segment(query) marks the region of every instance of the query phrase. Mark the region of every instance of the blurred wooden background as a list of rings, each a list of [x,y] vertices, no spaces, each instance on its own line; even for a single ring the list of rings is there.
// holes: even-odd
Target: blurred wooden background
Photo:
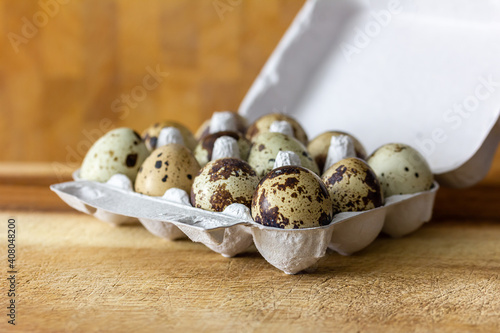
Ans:
[[[22,0],[0,0],[0,131],[1,161],[59,161],[63,166],[75,167],[83,157],[91,142],[112,127],[128,126],[141,131],[151,123],[164,119],[181,121],[194,131],[213,111],[236,109],[264,63],[303,4],[303,0]],[[157,84],[148,73],[158,69],[162,73]]]

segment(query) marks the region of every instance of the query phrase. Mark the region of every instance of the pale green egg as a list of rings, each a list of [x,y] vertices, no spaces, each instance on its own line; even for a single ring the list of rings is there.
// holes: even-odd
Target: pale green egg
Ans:
[[[387,197],[394,195],[409,194],[430,190],[433,183],[433,174],[426,160],[420,153],[410,146],[403,144],[391,143],[383,146],[378,149],[369,157],[367,161],[371,168],[375,171],[384,192],[384,196]]]
[[[80,178],[87,180],[91,180],[101,182],[106,182],[112,176],[116,174],[123,174],[129,177],[133,183],[141,165],[149,154],[147,149],[139,134],[129,128],[118,128],[108,132],[94,143],[86,155],[82,164],[80,171]]]
[[[298,155],[301,161],[301,166],[310,170],[319,175],[319,169],[316,163],[310,155],[305,146],[296,139],[281,133],[273,132],[265,132],[256,137],[250,150],[248,162],[256,171],[258,176],[262,178],[273,169],[276,157],[280,151],[291,151]]]

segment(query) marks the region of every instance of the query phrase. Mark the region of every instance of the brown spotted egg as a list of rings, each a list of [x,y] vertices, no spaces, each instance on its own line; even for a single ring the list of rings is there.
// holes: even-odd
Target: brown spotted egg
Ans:
[[[139,167],[147,157],[149,153],[144,143],[138,133],[129,128],[118,128],[108,132],[94,143],[87,153],[83,161],[80,171],[80,177],[83,179],[101,182],[106,182],[112,176],[116,174],[123,174],[130,178],[132,182],[135,180]]]
[[[253,198],[251,211],[254,221],[263,225],[285,229],[292,229],[316,227],[330,224],[334,214],[332,201],[326,188],[320,178],[309,170],[298,166],[283,166],[273,170],[264,177],[259,184]]]
[[[146,159],[139,170],[135,183],[135,188],[136,192],[152,196],[163,196],[166,190],[173,188],[179,188],[189,193],[194,179],[200,168],[200,167],[190,150],[183,145],[172,143],[158,148],[152,152],[150,156]]]
[[[317,163],[320,170],[323,170],[325,165],[326,160],[331,142],[331,137],[336,136],[345,135],[351,138],[353,142],[356,155],[357,158],[366,159],[366,151],[362,144],[353,136],[347,133],[339,131],[328,131],[319,135],[310,141],[307,147],[308,151]]]
[[[197,141],[189,129],[183,125],[179,123],[172,121],[165,121],[161,122],[158,122],[152,125],[143,131],[142,136],[147,148],[151,151],[157,148],[157,143],[158,137],[162,129],[168,127],[173,127],[179,130],[183,139],[184,143],[189,149],[193,151],[197,145]]]
[[[317,165],[312,158],[303,144],[294,138],[281,133],[271,132],[267,132],[259,135],[253,142],[248,159],[249,164],[255,169],[259,177],[263,177],[273,169],[276,157],[280,151],[291,151],[298,155],[301,161],[301,165],[319,175],[319,170]]]
[[[362,160],[358,158],[348,158],[340,161],[331,166],[323,175],[322,179],[325,184],[332,199],[335,212],[347,212],[364,211],[384,205],[384,198],[380,184],[373,170]]]
[[[210,162],[204,166],[196,177],[193,184],[191,192],[191,203],[195,207],[211,211],[221,212],[228,206],[234,203],[240,203],[250,208],[254,192],[259,182],[259,178],[249,164],[240,159],[232,158],[222,158]]]
[[[291,126],[293,130],[295,138],[303,144],[307,146],[308,139],[307,134],[299,123],[293,118],[289,116],[283,114],[275,113],[271,113],[263,116],[256,120],[247,130],[246,134],[246,138],[253,143],[258,136],[263,133],[269,132],[269,127],[270,129],[272,123],[276,121],[284,121],[288,122]]]
[[[369,157],[367,162],[377,175],[379,179],[385,195],[387,197],[394,195],[409,194],[430,190],[433,183],[433,174],[425,158],[417,151],[413,148],[404,144],[393,143],[384,145],[378,149]]]
[[[247,160],[250,148],[250,143],[240,134],[235,132],[227,131],[222,131],[224,132],[219,132],[205,136],[198,144],[195,149],[194,152],[195,157],[202,167],[212,159],[212,155],[215,142],[219,137],[228,136],[234,138],[237,142],[241,159]]]

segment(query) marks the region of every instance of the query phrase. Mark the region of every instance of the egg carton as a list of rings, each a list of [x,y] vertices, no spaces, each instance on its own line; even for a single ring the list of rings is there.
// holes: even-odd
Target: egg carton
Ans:
[[[191,206],[187,192],[180,189],[169,189],[163,197],[153,197],[133,192],[126,182],[118,183],[114,177],[107,183],[80,180],[52,185],[51,188],[62,200],[75,209],[109,223],[117,225],[139,221],[154,235],[170,240],[178,239],[186,236],[193,241],[202,243],[212,250],[226,257],[232,257],[243,252],[253,243],[261,255],[272,265],[288,274],[294,274],[311,267],[326,253],[327,248],[343,255],[350,255],[370,245],[382,231],[394,237],[401,237],[414,231],[431,219],[434,200],[439,186],[436,181],[430,191],[406,195],[397,195],[387,198],[384,206],[362,212],[346,212],[335,215],[331,223],[326,226],[302,229],[282,229],[264,226],[253,221],[248,208],[240,204],[232,204],[221,213],[202,210]],[[78,179],[78,170],[74,176]]]

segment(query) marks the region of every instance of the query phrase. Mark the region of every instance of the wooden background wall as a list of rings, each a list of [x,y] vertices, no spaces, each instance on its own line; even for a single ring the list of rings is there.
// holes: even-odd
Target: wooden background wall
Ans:
[[[130,126],[140,131],[157,120],[170,119],[183,122],[193,131],[215,110],[236,109],[259,71],[302,5],[305,0],[20,0],[0,0],[0,133],[1,161],[60,161],[62,165],[73,167],[82,159],[91,142],[111,127]],[[151,80],[143,83],[149,69],[167,73],[158,84]],[[127,101],[123,96],[133,96]]]

